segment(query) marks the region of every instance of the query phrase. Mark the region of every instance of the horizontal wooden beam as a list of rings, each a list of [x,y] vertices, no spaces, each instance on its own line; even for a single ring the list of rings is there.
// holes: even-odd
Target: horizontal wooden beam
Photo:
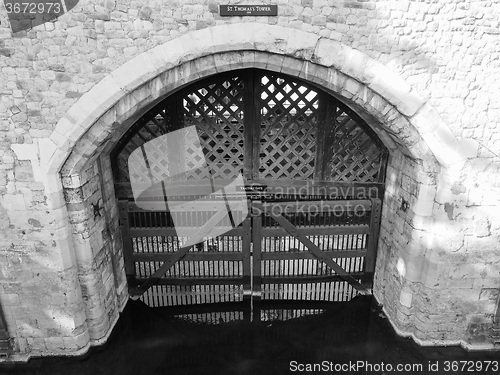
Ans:
[[[345,278],[338,275],[323,275],[319,276],[263,276],[261,279],[262,284],[298,284],[311,283],[334,282],[346,282]],[[350,277],[355,280],[360,280],[364,273],[350,273]]]
[[[349,198],[359,199],[378,198],[382,199],[385,185],[381,183],[372,182],[368,183],[355,182],[315,181],[310,180],[304,181],[279,179],[275,180],[257,179],[244,181],[246,186],[257,185],[262,185],[266,187],[263,194],[269,194],[275,196],[295,196],[301,198],[305,198],[308,196],[320,196],[328,199]],[[185,187],[189,188],[199,186],[205,182],[193,181],[181,181],[172,183],[168,193],[181,196],[189,195]],[[115,192],[120,199],[134,199],[131,187],[130,182],[115,182]],[[232,181],[224,179],[213,179],[215,192],[228,185]],[[250,196],[259,194],[253,193],[245,194],[242,190],[239,194]],[[158,196],[162,197],[163,192],[158,191]]]
[[[183,263],[185,261],[242,261],[244,256],[242,252],[200,252],[198,253],[189,253],[185,255],[182,259]],[[136,262],[161,262],[168,261],[174,256],[175,252],[170,253],[160,252],[158,253],[132,253],[132,259]]]
[[[261,252],[261,260],[286,260],[309,259],[317,259],[317,257],[309,251],[293,252],[285,251],[287,252]],[[353,258],[362,257],[366,256],[366,250],[355,250],[351,251],[332,251],[324,252],[329,255],[332,259],[339,258]]]
[[[177,236],[177,232],[175,228],[171,227],[159,228],[161,227],[153,228],[131,227],[129,233],[130,231],[130,237],[135,238],[142,237],[163,236],[168,237],[172,237]],[[230,237],[234,236],[236,237],[243,236],[244,232],[243,227],[234,228],[227,232],[216,237]],[[178,229],[183,229],[187,227],[181,227]]]
[[[226,200],[223,198],[215,198],[211,200],[167,200],[168,205],[166,207],[164,201],[160,200],[144,200],[136,202],[128,202],[128,212],[169,212],[172,210],[168,207],[176,207],[182,205],[182,211],[188,213],[213,212],[217,212],[222,209],[226,209]],[[248,204],[244,196],[239,197],[228,198],[232,211],[239,212],[248,211]],[[158,207],[154,207],[153,203],[158,202]],[[151,208],[145,209],[146,206]]]
[[[302,235],[308,236],[309,235],[343,235],[364,234],[368,234],[370,230],[369,226],[365,224],[359,225],[343,225],[323,227],[316,226],[304,227],[294,227],[296,231]],[[262,228],[262,237],[277,237],[290,236],[289,232],[282,228]]]
[[[265,202],[261,205],[265,213],[271,210],[275,213],[284,214],[289,213],[302,212],[311,214],[326,213],[324,212],[339,213],[352,212],[356,210],[362,210],[367,211],[371,210],[372,204],[370,200],[350,200],[320,201],[314,200],[316,201],[303,201],[281,202]]]
[[[180,285],[178,286],[187,285],[243,285],[244,280],[242,276],[238,277],[203,277],[189,278],[183,277],[169,278],[165,277],[155,280],[153,285]],[[147,278],[136,278],[136,281],[140,284],[146,282]]]
[[[242,261],[244,256],[243,252],[200,252],[198,253],[187,253],[182,259],[182,261]],[[317,259],[317,257],[307,251],[297,252],[284,251],[282,252],[262,252],[262,260],[287,260],[310,259]],[[132,253],[132,259],[136,262],[161,262],[168,261],[176,253],[159,252],[154,253]],[[366,250],[354,250],[342,251],[334,250],[332,251],[325,251],[332,259],[339,258],[356,258],[366,256]]]

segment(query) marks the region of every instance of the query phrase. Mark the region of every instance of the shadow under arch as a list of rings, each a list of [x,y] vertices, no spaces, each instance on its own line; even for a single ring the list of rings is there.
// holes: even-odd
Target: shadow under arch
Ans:
[[[416,203],[414,215],[405,219],[415,230],[425,224],[425,218],[432,215],[432,204],[418,205],[419,201],[431,202],[436,194],[436,180],[441,168],[464,160],[468,156],[457,151],[463,147],[432,107],[421,99],[401,77],[365,54],[330,39],[322,38],[315,34],[284,27],[264,24],[243,23],[217,26],[185,34],[139,55],[111,73],[80,98],[57,124],[44,151],[48,190],[60,195],[64,178],[79,182],[63,184],[65,189],[81,187],[81,173],[101,155],[107,158],[114,145],[140,116],[167,96],[188,84],[211,75],[236,69],[257,68],[288,74],[320,87],[352,108],[370,125],[391,153],[387,178],[386,203],[382,219],[382,227],[390,227],[391,218],[401,196],[405,194]],[[385,248],[378,260],[376,273],[388,273],[385,264],[390,256],[391,240],[388,235],[382,235],[378,246]],[[402,190],[407,175],[411,175],[422,184]],[[89,244],[79,245],[76,251],[85,253],[82,258],[91,258],[92,250]],[[384,300],[383,290],[377,290],[378,298]],[[95,300],[86,303],[103,305],[103,301]],[[123,273],[122,269],[112,266],[115,273]],[[70,213],[74,208],[65,206]],[[94,202],[83,202],[88,206]]]

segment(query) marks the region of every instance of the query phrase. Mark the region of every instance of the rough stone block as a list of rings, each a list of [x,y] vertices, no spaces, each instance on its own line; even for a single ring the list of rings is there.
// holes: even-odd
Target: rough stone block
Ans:
[[[90,240],[87,238],[85,238],[80,234],[73,235],[74,251],[76,259],[79,264],[89,264],[93,262],[94,258],[91,247]]]
[[[340,54],[342,46],[340,42],[325,38],[321,38],[318,42],[316,48],[313,59],[317,63],[327,67],[332,67],[338,69],[339,65],[339,59],[338,55]]]
[[[95,322],[91,325],[89,325],[89,334],[91,341],[91,342],[95,342],[97,343],[104,338],[109,334],[110,327],[110,323],[106,315],[104,319],[104,320]]]
[[[480,144],[474,139],[457,139],[451,146],[458,155],[460,155],[460,160],[468,159],[477,157],[479,152]]]
[[[90,340],[89,334],[87,328],[85,327],[83,332],[76,336],[72,337],[64,337],[63,340],[64,345],[66,349],[71,350],[78,350],[83,349],[89,346]]]
[[[186,53],[186,48],[190,48],[188,46],[184,46],[182,42],[178,37],[154,48],[146,52],[150,56],[150,60],[157,71],[161,69],[164,71],[166,71],[178,65],[183,59]]]
[[[251,50],[255,48],[255,44],[259,40],[255,37],[255,33],[258,28],[254,23],[241,23],[237,25],[219,25],[210,29],[212,37],[208,40],[212,42],[216,51],[235,50]]]
[[[426,201],[419,199],[414,203],[412,204],[410,208],[416,215],[427,216],[431,216],[433,212],[435,202],[432,200]]]
[[[288,29],[288,35],[285,39],[287,43],[284,50],[284,53],[301,59],[307,60],[311,59],[315,52],[319,37],[316,33],[306,33],[300,30],[296,29]]]
[[[358,64],[360,71],[359,75],[364,75],[364,79],[370,88],[376,92],[386,100],[395,106],[404,116],[413,116],[424,104],[424,100],[419,96],[413,92],[409,84],[399,75],[387,67],[373,61],[366,61],[366,65]]]
[[[35,144],[13,144],[12,143],[11,148],[14,152],[19,160],[36,160],[38,159],[38,155],[37,151],[38,151]]]
[[[47,349],[46,346],[45,339],[41,337],[28,337],[27,340],[29,348],[31,353],[45,353]]]
[[[69,232],[67,228],[62,229],[54,232],[54,243],[59,251],[60,258],[59,258],[58,263],[53,263],[53,269],[66,270],[71,268],[76,265],[76,260],[74,251],[74,247],[73,236]]]
[[[115,86],[119,87],[122,91],[127,93],[132,91],[142,84],[143,84],[158,75],[157,68],[151,58],[151,54],[143,53],[135,57],[115,70],[109,75],[109,79],[115,82]],[[116,91],[116,95],[123,97],[122,93],[120,91]],[[96,111],[102,114],[105,112],[99,109]],[[101,89],[105,91],[105,85]]]
[[[269,56],[266,63],[265,68],[272,71],[281,71],[281,68],[284,60],[284,56],[282,55],[274,54]]]
[[[76,174],[75,175],[65,176],[61,179],[63,187],[66,188],[75,189],[80,187],[83,185],[81,179],[80,175]]]
[[[62,337],[47,337],[49,338],[45,338],[45,343],[46,347],[49,352],[58,353],[59,353],[66,348],[65,347],[64,342]]]
[[[415,214],[411,221],[410,225],[415,229],[418,230],[432,231],[435,221],[433,217],[431,216],[424,216]]]
[[[345,84],[344,89],[348,92],[353,96],[357,95],[362,89],[362,85],[358,82],[352,79],[348,79]]]
[[[435,198],[437,193],[437,189],[435,185],[419,184],[418,187],[418,200],[421,201],[434,201]]]

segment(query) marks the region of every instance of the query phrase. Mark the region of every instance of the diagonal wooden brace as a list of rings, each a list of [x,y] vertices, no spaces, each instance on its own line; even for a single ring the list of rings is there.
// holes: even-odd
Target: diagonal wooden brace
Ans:
[[[136,300],[152,286],[160,280],[164,275],[174,264],[182,259],[196,243],[200,242],[210,231],[213,227],[221,221],[227,213],[225,210],[218,212],[209,219],[200,229],[196,236],[190,241],[194,242],[192,245],[181,248],[175,253],[174,253],[170,259],[162,264],[160,268],[143,283],[135,288],[130,293],[131,300]]]
[[[285,229],[285,231],[305,245],[311,253],[335,271],[341,278],[347,282],[362,295],[368,295],[372,293],[363,286],[332,259],[304,235],[297,231],[294,225],[281,215],[273,213],[271,209],[265,213],[269,215],[275,220]]]

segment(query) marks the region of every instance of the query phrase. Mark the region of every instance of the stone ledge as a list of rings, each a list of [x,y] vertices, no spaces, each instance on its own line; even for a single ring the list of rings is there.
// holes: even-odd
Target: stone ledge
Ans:
[[[393,319],[389,318],[388,320],[394,330],[399,336],[411,338],[414,342],[421,346],[429,347],[436,346],[459,346],[466,350],[471,351],[496,350],[495,344],[493,343],[472,344],[462,339],[454,340],[424,340],[416,336],[416,334],[405,329],[401,329],[394,323]],[[382,308],[383,312],[389,317],[391,316],[385,305],[383,305]]]

